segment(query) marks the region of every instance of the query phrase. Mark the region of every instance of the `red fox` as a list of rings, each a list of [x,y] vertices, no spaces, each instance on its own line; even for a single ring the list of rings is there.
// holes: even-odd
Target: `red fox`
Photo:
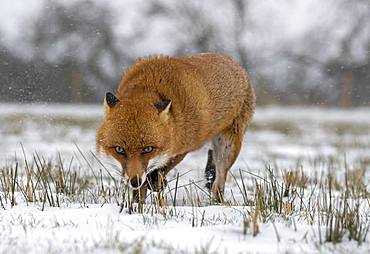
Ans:
[[[209,171],[215,168],[215,177],[211,179],[210,186],[212,197],[215,201],[222,202],[224,197],[224,189],[227,173],[235,161],[240,151],[244,134],[252,119],[255,108],[255,96],[247,72],[229,57],[218,53],[207,53],[198,55],[179,57],[157,56],[138,59],[135,63],[130,66],[123,77],[115,94],[107,93],[105,99],[105,114],[103,122],[97,130],[96,137],[96,147],[98,152],[103,152],[117,160],[122,165],[122,175],[128,177],[131,185],[138,194],[145,195],[147,188],[158,190],[157,182],[159,174],[164,176],[184,158],[186,154],[199,148],[204,144],[210,141],[213,148],[209,151],[207,169]]]

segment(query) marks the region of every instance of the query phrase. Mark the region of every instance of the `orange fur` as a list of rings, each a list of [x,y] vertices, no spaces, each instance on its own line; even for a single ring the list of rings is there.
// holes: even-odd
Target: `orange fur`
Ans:
[[[166,173],[180,161],[187,153],[197,149],[209,140],[213,143],[217,170],[216,179],[212,189],[213,196],[217,199],[222,199],[224,184],[227,172],[234,162],[239,153],[244,133],[252,118],[255,106],[255,97],[247,73],[229,57],[218,53],[210,53],[184,57],[172,57],[162,56],[143,58],[138,60],[130,66],[119,85],[116,95],[120,102],[111,107],[107,106],[104,121],[97,131],[96,140],[97,150],[112,156],[121,163],[122,167],[129,178],[140,177],[145,174],[150,160],[164,154],[170,158],[164,166]],[[172,101],[163,111],[157,109],[154,104],[167,99]],[[122,146],[128,155],[122,156],[114,151],[114,146]],[[155,148],[151,153],[143,154],[142,149],[147,146],[151,146]]]

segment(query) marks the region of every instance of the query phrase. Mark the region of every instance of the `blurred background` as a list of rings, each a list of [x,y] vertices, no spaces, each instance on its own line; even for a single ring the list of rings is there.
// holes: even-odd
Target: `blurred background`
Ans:
[[[212,51],[224,52],[233,56],[248,70],[254,83],[259,104],[307,104],[345,107],[370,105],[370,0],[318,0],[302,1],[215,0],[211,1],[193,0],[124,0],[108,1],[44,0],[6,1],[2,0],[0,14],[0,102],[33,102],[100,103],[106,91],[114,91],[125,69],[135,58],[155,54],[181,55]]]

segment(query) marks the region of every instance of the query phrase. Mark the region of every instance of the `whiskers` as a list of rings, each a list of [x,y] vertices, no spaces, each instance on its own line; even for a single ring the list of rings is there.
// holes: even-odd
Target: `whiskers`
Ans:
[[[108,173],[115,177],[119,178],[122,177],[122,170],[121,166],[117,161],[110,157],[104,154],[98,154],[96,155],[93,153],[94,158],[97,160],[100,165],[104,167],[107,172]]]

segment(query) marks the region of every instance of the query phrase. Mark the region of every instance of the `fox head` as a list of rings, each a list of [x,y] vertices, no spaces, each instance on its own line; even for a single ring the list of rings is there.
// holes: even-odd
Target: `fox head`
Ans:
[[[127,176],[133,188],[138,188],[145,182],[147,174],[153,170],[164,166],[169,161],[168,148],[171,132],[169,123],[170,117],[171,100],[167,99],[153,102],[153,100],[145,97],[141,100],[125,98],[121,100],[111,93],[107,93],[104,101],[105,115],[102,125],[98,128],[96,136],[96,148],[98,152],[102,152],[118,161],[122,168],[122,176]]]

